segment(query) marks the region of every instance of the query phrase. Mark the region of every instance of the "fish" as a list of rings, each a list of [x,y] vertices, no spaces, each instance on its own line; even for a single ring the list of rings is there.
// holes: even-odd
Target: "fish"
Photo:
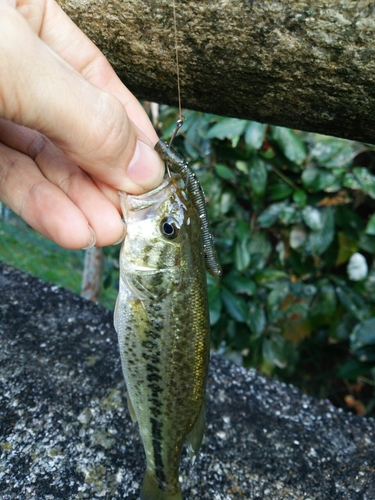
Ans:
[[[123,372],[126,384],[129,411],[133,420],[137,421],[146,457],[146,467],[140,494],[141,500],[184,500],[179,479],[179,469],[182,450],[185,442],[189,458],[194,463],[202,441],[205,424],[206,385],[210,353],[210,327],[205,268],[206,264],[201,219],[188,191],[186,179],[179,174],[170,173],[156,189],[141,195],[120,194],[122,210],[127,229],[120,253],[120,270],[119,291],[114,314],[114,322],[118,337]]]

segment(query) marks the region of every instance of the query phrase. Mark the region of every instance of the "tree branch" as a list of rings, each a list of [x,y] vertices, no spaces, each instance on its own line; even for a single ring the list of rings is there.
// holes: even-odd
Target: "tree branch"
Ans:
[[[218,114],[244,118],[368,142],[375,142],[375,2],[364,0],[294,0],[176,0],[182,103],[183,107]],[[60,0],[60,4],[67,13],[106,55],[125,84],[140,99],[177,105],[177,91],[172,0]]]

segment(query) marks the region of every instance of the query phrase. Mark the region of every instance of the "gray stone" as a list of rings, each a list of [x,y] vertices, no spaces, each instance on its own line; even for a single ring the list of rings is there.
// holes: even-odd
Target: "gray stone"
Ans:
[[[0,331],[1,339],[0,362],[0,498],[4,500],[44,499],[137,499],[144,468],[144,456],[136,425],[131,421],[126,407],[125,388],[122,376],[116,338],[110,312],[63,289],[38,280],[0,262]],[[315,400],[282,383],[262,377],[253,370],[242,369],[213,355],[208,388],[207,429],[201,453],[195,466],[190,472],[184,458],[180,474],[186,499],[205,500],[244,499],[375,500],[375,421],[345,414],[326,401]]]

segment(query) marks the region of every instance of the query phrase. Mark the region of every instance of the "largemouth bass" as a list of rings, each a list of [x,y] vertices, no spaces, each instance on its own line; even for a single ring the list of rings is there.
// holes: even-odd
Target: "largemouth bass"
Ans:
[[[182,185],[186,181],[178,175],[173,175],[152,191],[138,196],[121,194],[122,209],[127,227],[127,232],[120,254],[120,286],[115,312],[115,327],[118,334],[123,371],[127,387],[129,408],[132,418],[138,422],[147,462],[141,493],[141,500],[183,500],[178,478],[181,452],[185,440],[190,458],[194,461],[202,440],[205,422],[205,395],[209,356],[209,320],[205,270],[205,255],[201,227],[201,218]]]

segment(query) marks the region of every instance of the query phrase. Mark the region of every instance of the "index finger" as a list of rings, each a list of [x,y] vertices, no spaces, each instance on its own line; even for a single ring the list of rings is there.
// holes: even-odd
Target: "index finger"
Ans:
[[[90,39],[79,29],[54,0],[19,0],[17,4],[17,9],[27,20],[39,37],[52,49],[94,85],[116,96],[123,104],[129,117],[142,133],[154,144],[158,141],[158,137],[146,113],[139,102],[120,80],[106,58]]]

